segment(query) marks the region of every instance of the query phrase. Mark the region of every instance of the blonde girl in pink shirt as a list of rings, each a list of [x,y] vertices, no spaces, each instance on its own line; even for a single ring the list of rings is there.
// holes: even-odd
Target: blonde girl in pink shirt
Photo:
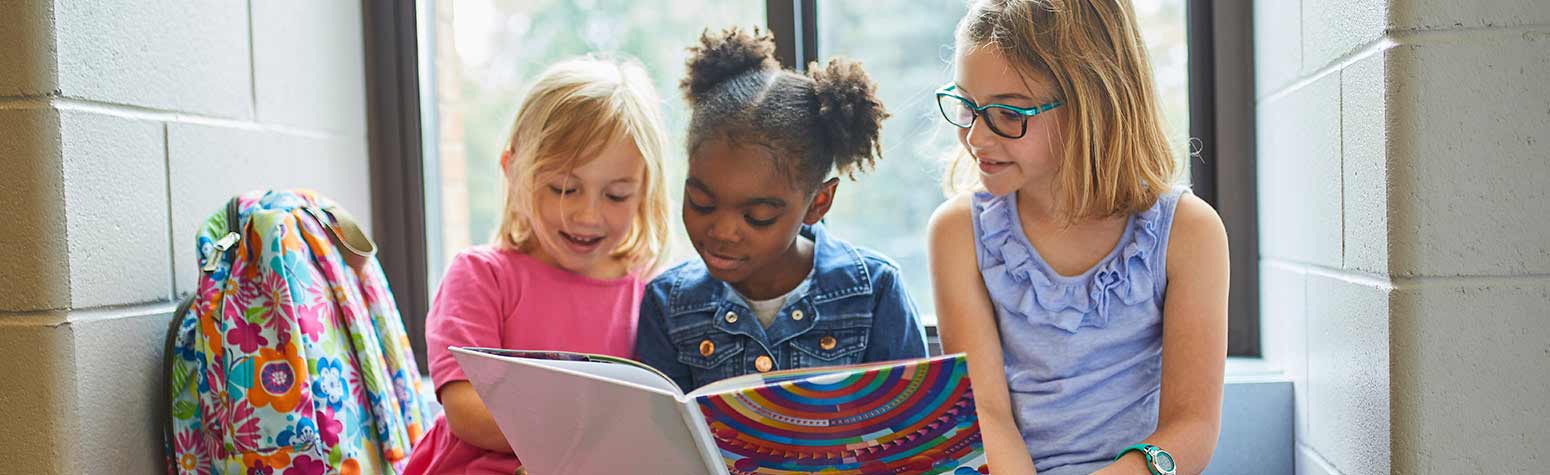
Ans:
[[[664,256],[668,238],[669,203],[663,180],[664,135],[659,98],[639,63],[586,57],[557,64],[544,71],[524,97],[500,160],[508,188],[501,223],[491,245],[473,247],[459,254],[449,266],[425,321],[429,369],[444,411],[411,456],[406,474],[514,474],[522,465],[448,350],[452,346],[575,351],[631,357],[643,287]]]

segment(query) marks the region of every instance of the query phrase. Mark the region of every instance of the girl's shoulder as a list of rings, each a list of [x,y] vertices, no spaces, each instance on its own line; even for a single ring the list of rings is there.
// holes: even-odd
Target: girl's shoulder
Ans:
[[[1216,210],[1203,200],[1191,193],[1182,193],[1176,200],[1166,254],[1169,258],[1166,272],[1171,275],[1191,272],[1193,268],[1203,262],[1214,262],[1214,259],[1204,259],[1209,256],[1225,255],[1228,244],[1225,227]]]
[[[443,273],[440,286],[444,289],[454,289],[466,287],[485,289],[494,289],[504,287],[513,282],[524,280],[519,277],[523,272],[523,255],[519,252],[500,249],[494,246],[481,245],[468,248],[458,253],[450,260]]]
[[[492,245],[477,245],[461,251],[453,257],[447,268],[443,281],[459,281],[476,280],[492,282],[507,286],[535,280],[528,277],[534,274],[543,272],[549,265],[519,250],[507,249]]]
[[[530,265],[535,260],[520,251],[504,249],[493,245],[477,245],[458,252],[453,258],[448,268],[449,272],[455,269],[463,269],[491,271],[502,270],[514,270]]]
[[[612,279],[592,278],[563,269],[519,250],[508,249],[490,245],[478,245],[459,252],[448,266],[443,282],[451,280],[466,281],[472,279],[492,282],[505,289],[520,290],[538,287],[542,290],[560,288],[610,288],[636,286],[643,286],[645,276],[638,272]]]
[[[933,213],[928,224],[928,236],[930,242],[949,245],[963,242],[967,239],[972,239],[975,203],[984,199],[975,193],[964,192],[956,194],[939,205]]]

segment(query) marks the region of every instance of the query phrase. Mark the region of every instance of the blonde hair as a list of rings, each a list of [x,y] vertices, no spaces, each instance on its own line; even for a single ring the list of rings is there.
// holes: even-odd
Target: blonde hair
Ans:
[[[1139,34],[1131,0],[976,0],[956,28],[958,48],[994,47],[1013,63],[1015,70],[1024,78],[1044,78],[1064,102],[1059,167],[1054,183],[1064,219],[1068,221],[1137,213],[1152,207],[1160,195],[1167,192],[1177,176],[1176,166],[1162,123],[1146,49]],[[948,170],[946,183],[950,191],[962,191],[974,175],[965,150]]]
[[[636,61],[599,58],[591,55],[559,62],[545,70],[526,93],[502,150],[507,189],[501,222],[492,241],[500,248],[529,251],[534,243],[532,216],[536,216],[535,195],[540,188],[538,180],[541,175],[585,165],[609,144],[629,138],[642,154],[645,170],[640,203],[627,236],[609,255],[627,261],[634,270],[648,272],[660,267],[666,258],[669,235],[670,207],[664,172],[666,139],[660,107],[662,103],[643,67]]]

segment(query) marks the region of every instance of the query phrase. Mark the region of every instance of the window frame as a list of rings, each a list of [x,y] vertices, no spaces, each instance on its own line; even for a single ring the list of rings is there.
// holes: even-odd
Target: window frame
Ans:
[[[1193,139],[1190,173],[1194,193],[1217,210],[1227,231],[1230,251],[1230,292],[1228,310],[1228,355],[1238,357],[1262,357],[1259,310],[1255,136],[1252,7],[1248,2],[1220,2],[1212,0],[1186,0],[1187,41],[1189,53],[1190,135]]]
[[[367,132],[372,224],[380,264],[398,308],[418,364],[422,371],[428,371],[424,324],[431,297],[429,286],[424,159],[422,136],[419,58],[416,0],[363,1],[363,42],[365,51]]]
[[[1186,0],[1187,39],[1189,55],[1190,135],[1193,139],[1190,174],[1194,193],[1216,209],[1225,223],[1232,251],[1229,314],[1229,356],[1260,357],[1255,179],[1251,8],[1239,2]],[[363,13],[373,230],[377,237],[378,254],[421,368],[426,368],[424,322],[431,300],[427,218],[426,174],[421,89],[435,90],[421,81],[417,0],[389,0],[363,3]],[[775,37],[777,58],[784,64],[802,72],[819,52],[817,0],[766,0],[766,26]],[[928,336],[936,345],[936,327],[927,328]]]

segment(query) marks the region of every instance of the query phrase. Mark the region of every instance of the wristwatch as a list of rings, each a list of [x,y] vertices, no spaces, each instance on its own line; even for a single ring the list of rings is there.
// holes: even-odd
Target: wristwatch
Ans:
[[[1154,445],[1148,444],[1137,444],[1124,448],[1115,458],[1115,462],[1131,451],[1139,451],[1144,455],[1147,463],[1147,467],[1152,475],[1176,475],[1176,465],[1172,456],[1166,451]]]

